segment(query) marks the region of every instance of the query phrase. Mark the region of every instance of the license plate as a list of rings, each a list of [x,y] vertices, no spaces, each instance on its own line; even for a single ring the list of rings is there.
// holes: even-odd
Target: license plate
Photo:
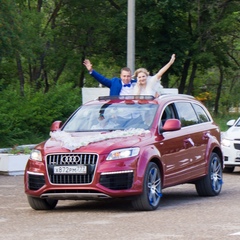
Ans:
[[[85,165],[76,165],[74,166],[54,166],[54,174],[86,174],[87,172],[87,166]]]

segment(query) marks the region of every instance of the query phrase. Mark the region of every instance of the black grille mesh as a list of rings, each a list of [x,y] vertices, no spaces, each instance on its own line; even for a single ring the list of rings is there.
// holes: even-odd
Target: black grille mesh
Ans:
[[[49,155],[46,157],[47,163],[47,167],[49,178],[51,183],[56,184],[87,184],[92,182],[94,174],[96,167],[98,156],[95,154],[73,154],[69,153],[71,154],[61,154]],[[77,174],[71,173],[73,174],[54,174],[53,169],[55,164],[57,166],[61,166],[80,165],[86,165],[88,170],[86,175],[85,173],[84,175]]]
[[[37,190],[41,188],[45,183],[45,179],[44,176],[38,175],[28,174],[28,188],[31,190]]]
[[[129,189],[132,187],[133,179],[133,173],[131,172],[129,173],[113,174],[101,175],[100,180],[100,184],[107,188],[114,190],[124,190]]]
[[[234,146],[235,149],[240,150],[240,144],[235,143]]]

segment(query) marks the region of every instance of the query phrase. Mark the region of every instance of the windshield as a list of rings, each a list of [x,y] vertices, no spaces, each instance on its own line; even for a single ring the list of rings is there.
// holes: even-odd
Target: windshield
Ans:
[[[118,103],[114,104],[108,104],[86,105],[82,106],[68,121],[62,130],[72,132],[83,131],[116,130],[123,130],[133,128],[139,128],[147,130],[151,127],[158,105],[154,104],[120,104]]]
[[[238,127],[240,126],[240,119],[238,119],[237,124],[236,122],[235,126]]]

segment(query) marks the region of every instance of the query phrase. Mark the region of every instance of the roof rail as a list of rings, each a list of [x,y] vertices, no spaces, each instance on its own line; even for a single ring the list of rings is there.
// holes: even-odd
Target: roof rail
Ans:
[[[191,95],[185,94],[178,94],[180,93],[172,94],[164,94],[166,93],[162,94],[158,97],[161,98],[162,98],[170,96],[181,96],[190,98],[195,99],[195,97]]]
[[[98,100],[111,100],[115,99],[124,100],[137,100],[141,99],[150,100],[154,100],[155,98],[154,96],[150,95],[121,95],[117,96],[100,96],[99,95]]]

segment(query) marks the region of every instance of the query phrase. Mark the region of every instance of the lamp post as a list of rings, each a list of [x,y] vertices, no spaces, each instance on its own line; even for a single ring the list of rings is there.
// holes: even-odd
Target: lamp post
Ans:
[[[128,0],[128,16],[127,35],[127,65],[132,71],[133,73],[135,70],[135,0]]]

